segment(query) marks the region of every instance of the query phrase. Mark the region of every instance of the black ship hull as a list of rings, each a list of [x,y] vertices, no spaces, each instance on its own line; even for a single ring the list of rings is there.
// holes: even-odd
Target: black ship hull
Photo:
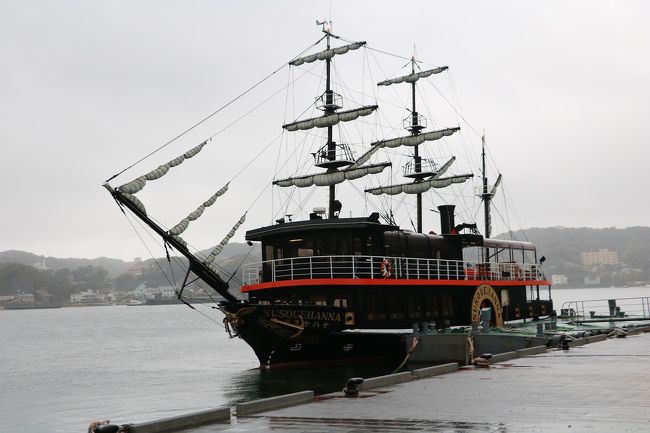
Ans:
[[[311,366],[335,363],[346,363],[370,361],[399,363],[405,355],[405,343],[408,332],[396,330],[372,330],[344,329],[346,312],[340,309],[281,305],[277,306],[258,305],[244,307],[233,313],[226,312],[229,325],[233,333],[244,340],[254,351],[260,362],[260,368],[273,368]]]
[[[260,362],[260,368],[274,368],[316,366],[336,363],[381,362],[398,364],[404,356],[405,334],[399,333],[356,331],[354,332],[341,332],[331,333],[325,338],[306,336],[301,338],[291,339],[255,333],[240,335],[253,349]]]
[[[526,286],[489,285],[485,284],[443,285],[420,281],[418,285],[409,287],[408,280],[401,285],[362,285],[345,287],[331,285],[328,289],[352,293],[357,290],[367,299],[363,292],[374,293],[375,300],[363,308],[335,307],[330,303],[326,305],[279,303],[222,304],[229,332],[243,339],[254,350],[262,368],[272,368],[376,360],[399,364],[407,354],[406,337],[410,336],[414,327],[427,330],[469,325],[480,320],[480,308],[489,306],[495,310],[491,320],[494,326],[502,326],[504,321],[531,319],[548,315],[552,309],[552,301],[526,301]],[[510,295],[509,305],[501,305],[499,294],[508,291]],[[390,293],[401,292],[399,305],[392,303]],[[381,305],[381,310],[391,312],[378,314],[376,310],[380,297],[389,300]],[[309,282],[303,281],[304,286],[291,289],[309,291]],[[274,288],[276,296],[282,298],[282,290]]]

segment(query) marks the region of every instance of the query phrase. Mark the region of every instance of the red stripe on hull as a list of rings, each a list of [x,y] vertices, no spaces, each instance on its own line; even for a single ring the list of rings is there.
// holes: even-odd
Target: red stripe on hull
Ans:
[[[550,281],[544,280],[446,280],[416,279],[375,279],[353,278],[322,278],[316,279],[290,280],[264,283],[242,286],[241,291],[243,293],[276,288],[325,285],[328,286],[422,286],[475,286],[483,284],[502,286],[524,286],[529,285],[534,286],[538,285],[549,286],[551,285]]]

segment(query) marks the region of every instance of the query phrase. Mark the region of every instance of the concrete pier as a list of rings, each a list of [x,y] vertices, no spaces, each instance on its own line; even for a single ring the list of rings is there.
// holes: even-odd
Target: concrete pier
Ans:
[[[650,406],[648,370],[650,359],[650,333],[639,333],[623,338],[611,338],[603,341],[604,337],[573,341],[569,350],[534,348],[512,352],[489,368],[459,367],[453,364],[406,374],[369,381],[372,387],[363,387],[358,398],[347,398],[338,393],[300,400],[300,405],[235,417],[225,421],[179,430],[188,433],[273,431],[278,432],[481,432],[642,432],[650,431]]]

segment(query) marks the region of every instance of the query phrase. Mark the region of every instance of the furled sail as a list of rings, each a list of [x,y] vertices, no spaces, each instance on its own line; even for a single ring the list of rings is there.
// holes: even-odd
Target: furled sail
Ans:
[[[346,180],[352,180],[357,179],[369,174],[376,174],[380,173],[387,167],[391,165],[390,161],[382,163],[361,167],[350,167],[344,170],[314,174],[278,180],[273,182],[273,184],[283,187],[295,186],[300,187],[309,187],[314,185],[319,186],[329,186],[338,184]]]
[[[453,164],[456,158],[455,156],[452,156],[448,161],[439,168],[435,176],[433,177],[439,177],[447,171],[449,167]]]
[[[166,174],[172,166],[174,167],[182,163],[185,159],[189,159],[191,158],[200,152],[207,142],[205,141],[165,164],[162,165],[148,173],[133,180],[117,188],[122,193],[134,194],[140,191],[145,185],[147,180],[155,180],[160,178]]]
[[[172,235],[172,238],[181,244],[186,248],[187,248],[187,243],[184,239],[177,235]]]
[[[142,176],[131,181],[117,188],[119,191],[125,193],[129,194],[133,194],[138,192],[145,186],[146,182],[146,176]]]
[[[365,40],[360,42],[355,42],[351,44],[326,50],[293,60],[289,64],[294,66],[298,66],[304,63],[311,63],[317,60],[322,60],[331,59],[335,55],[339,55],[344,54],[351,50],[355,50],[365,45],[366,44]]]
[[[234,235],[236,231],[240,226],[245,221],[246,213],[244,213],[237,223],[233,227],[230,231],[224,238],[213,250],[206,258],[203,263],[209,266],[215,259],[218,254],[222,251],[224,247]]]
[[[393,148],[401,146],[415,146],[421,144],[426,141],[432,141],[440,139],[446,136],[449,136],[460,130],[459,126],[452,128],[448,128],[441,130],[424,133],[416,135],[405,136],[392,139],[384,140],[372,143],[373,146],[386,147]]]
[[[206,201],[192,212],[187,217],[183,219],[171,229],[169,231],[170,234],[175,235],[179,235],[185,231],[189,225],[190,221],[193,221],[199,218],[207,207],[211,206],[215,203],[217,198],[225,193],[228,189],[230,183],[227,183]]]
[[[122,192],[122,196],[129,201],[141,212],[145,215],[146,215],[146,209],[143,203],[135,196],[127,192]]]
[[[502,180],[502,176],[503,175],[499,174],[495,183],[490,193],[491,196],[494,196],[496,193],[497,189],[500,184]]]
[[[392,84],[396,84],[404,82],[411,83],[415,82],[421,78],[425,78],[431,75],[441,73],[449,68],[446,66],[436,68],[415,73],[391,79],[386,80],[377,84],[383,86],[388,86]]]
[[[378,146],[373,146],[357,159],[349,168],[357,168],[366,163],[370,158],[380,147]]]
[[[184,218],[177,224],[171,229],[169,231],[170,234],[175,235],[179,235],[186,230],[189,225],[190,220],[188,219],[190,218]]]
[[[283,125],[283,128],[291,132],[299,130],[307,130],[316,127],[321,128],[335,125],[342,121],[349,121],[357,119],[360,116],[366,116],[375,111],[379,107],[376,105],[369,106],[364,106],[359,108],[330,114],[315,118],[308,119]]]
[[[473,174],[467,174],[463,175],[455,176],[444,178],[440,178],[435,176],[430,179],[419,182],[393,185],[391,186],[384,186],[365,190],[366,193],[370,193],[374,195],[386,194],[389,195],[394,195],[402,193],[413,194],[423,193],[433,188],[443,188],[456,183],[463,183],[473,176]]]
[[[222,195],[228,190],[229,186],[229,182],[220,189],[212,196],[205,202],[203,203],[203,207],[209,207],[211,206],[215,203],[216,199]],[[200,214],[195,218],[189,218],[191,219],[197,219]]]

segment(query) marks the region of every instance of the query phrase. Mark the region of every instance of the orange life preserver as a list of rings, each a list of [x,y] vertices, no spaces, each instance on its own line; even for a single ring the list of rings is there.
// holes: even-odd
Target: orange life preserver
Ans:
[[[387,279],[391,277],[393,271],[392,264],[391,260],[387,259],[383,259],[380,264],[380,270],[381,274],[384,279]]]

